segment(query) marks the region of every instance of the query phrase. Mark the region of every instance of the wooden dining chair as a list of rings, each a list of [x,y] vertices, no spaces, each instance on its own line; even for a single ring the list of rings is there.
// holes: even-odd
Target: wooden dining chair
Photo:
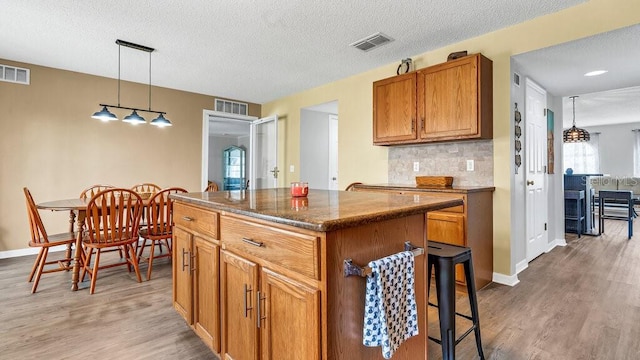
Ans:
[[[115,187],[111,185],[99,184],[95,184],[97,185],[93,185],[88,188],[83,190],[80,194],[79,198],[82,199],[90,199],[96,194],[101,191],[112,188],[114,188]]]
[[[140,235],[143,239],[142,245],[139,249],[138,256],[139,262],[144,261],[148,262],[147,276],[147,280],[150,280],[152,270],[153,260],[159,258],[167,257],[171,260],[172,252],[172,248],[171,244],[173,220],[173,199],[168,198],[170,194],[185,193],[188,191],[182,188],[174,187],[165,189],[157,193],[152,197],[147,205],[149,220],[145,227],[140,231]],[[168,249],[166,253],[155,254],[155,243],[161,244],[164,243]],[[148,241],[150,244],[150,249],[148,258],[143,258],[143,253]]]
[[[161,187],[155,184],[151,183],[141,183],[143,184],[138,184],[133,186],[131,189],[132,190],[144,197],[145,194],[149,194],[153,195],[161,190]]]
[[[134,246],[139,237],[139,224],[142,212],[143,202],[140,196],[132,190],[120,188],[109,188],[94,195],[87,205],[85,224],[86,228],[86,236],[83,242],[83,270],[81,282],[88,273],[91,279],[90,294],[94,293],[99,270],[127,264],[129,272],[134,268],[138,282],[141,282],[137,256]],[[122,248],[124,257],[121,261],[100,266],[100,255],[105,249]],[[93,254],[95,254],[95,258],[92,264]]]
[[[357,185],[359,185],[363,183],[361,182],[352,182],[354,183],[350,183],[345,189],[345,191],[353,191],[353,188]]]
[[[29,243],[29,247],[39,247],[40,249],[29,275],[28,282],[33,282],[31,293],[36,293],[41,275],[47,273],[70,270],[71,254],[72,245],[76,238],[73,232],[48,235],[45,228],[35,203],[29,190],[25,187],[23,190],[25,195],[31,235],[31,239]],[[47,261],[49,248],[66,244],[67,247],[64,259]],[[45,269],[45,265],[53,265],[54,263],[58,267]]]
[[[219,191],[219,189],[217,183],[213,182],[209,181],[208,184],[207,188],[203,191],[208,192],[214,192]]]

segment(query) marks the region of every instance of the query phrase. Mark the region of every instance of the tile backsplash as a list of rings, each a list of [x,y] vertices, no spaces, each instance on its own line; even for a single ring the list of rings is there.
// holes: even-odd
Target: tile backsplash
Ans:
[[[415,184],[415,176],[422,175],[453,176],[453,186],[493,186],[493,140],[480,140],[478,141],[470,141],[421,145],[401,146],[393,146],[389,148],[388,157],[388,182],[399,184]],[[474,171],[467,171],[467,160],[474,160]],[[414,162],[419,162],[419,171],[415,173],[413,169]]]

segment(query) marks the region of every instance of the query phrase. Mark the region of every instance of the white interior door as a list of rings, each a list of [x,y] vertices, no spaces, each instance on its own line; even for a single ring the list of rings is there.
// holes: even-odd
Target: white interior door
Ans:
[[[329,190],[338,190],[338,117],[335,115],[329,115],[329,144],[328,148],[329,154],[329,172],[328,170],[329,178]]]
[[[274,188],[278,186],[278,175],[280,171],[277,166],[277,156],[278,146],[277,142],[278,132],[277,126],[278,116],[274,115],[272,116],[259,119],[252,122],[250,135],[252,147],[251,156],[250,181],[248,185],[248,189],[253,189]]]
[[[526,237],[527,241],[526,256],[529,262],[547,250],[548,244],[548,237],[547,226],[548,218],[547,191],[545,182],[547,147],[546,128],[547,124],[545,111],[546,107],[546,91],[527,78],[525,93],[526,98],[525,107],[525,132],[526,139],[525,148],[526,154],[525,158],[526,180]]]

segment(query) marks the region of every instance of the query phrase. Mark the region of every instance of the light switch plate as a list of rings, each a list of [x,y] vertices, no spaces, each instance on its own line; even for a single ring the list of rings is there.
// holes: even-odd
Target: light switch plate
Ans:
[[[418,172],[419,170],[419,162],[413,162],[413,170],[414,172]]]
[[[290,165],[289,169],[290,173],[292,173],[296,170],[295,169],[294,165]]]
[[[472,159],[468,160],[466,160],[466,170],[469,171],[474,171],[474,160]]]

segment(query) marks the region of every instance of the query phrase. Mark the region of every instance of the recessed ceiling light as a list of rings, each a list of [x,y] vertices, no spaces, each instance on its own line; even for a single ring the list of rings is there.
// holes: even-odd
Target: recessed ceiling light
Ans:
[[[588,76],[588,77],[592,76],[596,76],[601,75],[608,72],[607,70],[595,70],[597,71],[592,71],[584,74],[584,76]]]

